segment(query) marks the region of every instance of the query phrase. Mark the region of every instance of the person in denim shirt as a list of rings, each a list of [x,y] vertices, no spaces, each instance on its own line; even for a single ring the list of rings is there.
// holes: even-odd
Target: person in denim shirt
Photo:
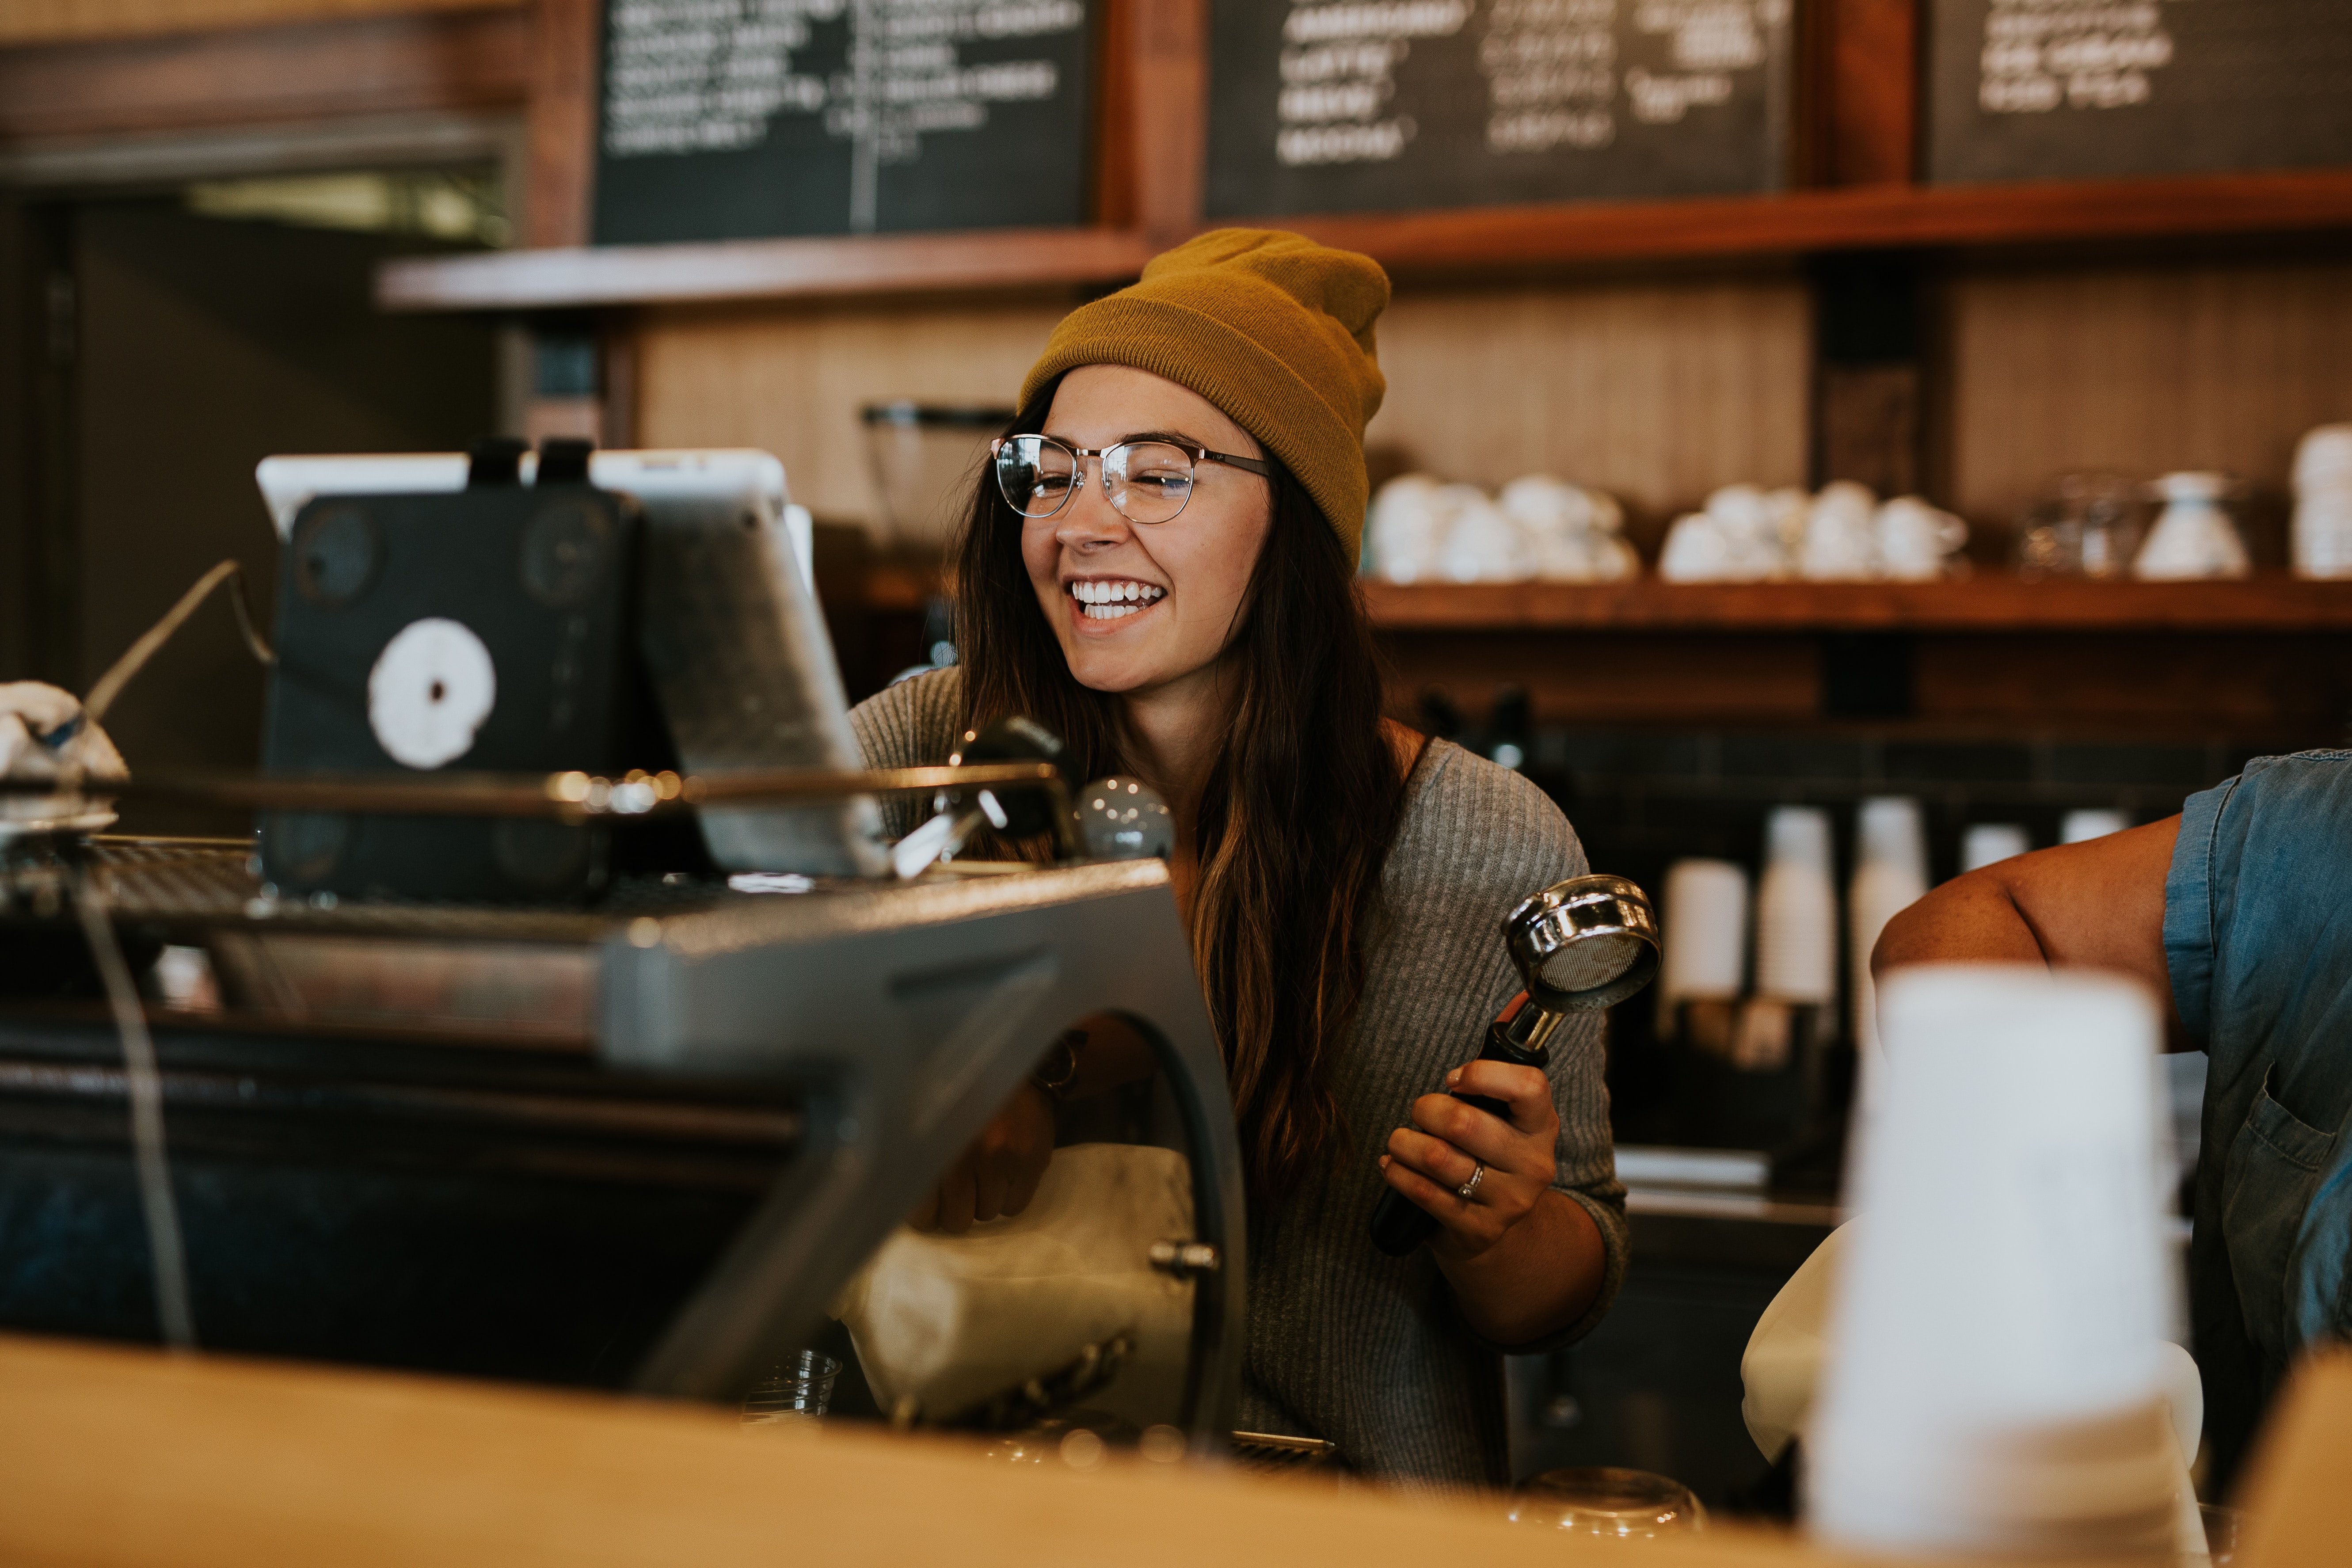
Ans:
[[[2239,776],[2189,798],[2180,816],[2115,835],[2000,862],[1942,885],[1888,924],[1873,958],[1874,972],[1930,961],[2032,962],[2125,971],[2170,999],[2172,1047],[2210,1053],[2194,1196],[2189,1289],[2193,1347],[2203,1378],[2213,1487],[2226,1489],[2272,1394],[2299,1352],[2313,1342],[2352,1337],[2352,1142],[2343,1135],[2352,1102],[2352,750],[2254,760]]]

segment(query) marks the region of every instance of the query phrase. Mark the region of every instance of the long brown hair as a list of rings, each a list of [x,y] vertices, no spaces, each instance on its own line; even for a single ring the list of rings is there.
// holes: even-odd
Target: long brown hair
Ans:
[[[1190,917],[1190,944],[1223,1055],[1253,1190],[1270,1199],[1344,1148],[1348,1135],[1331,1084],[1339,1052],[1352,1030],[1364,984],[1365,946],[1379,912],[1380,877],[1402,816],[1406,782],[1381,725],[1381,669],[1349,557],[1307,490],[1272,455],[1273,516],[1232,637],[1231,719],[1200,802],[1195,825],[1200,870]],[[1122,755],[1117,699],[1079,685],[1040,610],[1020,552],[1023,522],[983,468],[973,489],[959,547],[956,605],[967,723],[975,727],[1008,713],[1027,713],[1066,740],[1078,778],[1133,771]],[[1040,431],[1057,383],[1021,411],[1006,434]]]

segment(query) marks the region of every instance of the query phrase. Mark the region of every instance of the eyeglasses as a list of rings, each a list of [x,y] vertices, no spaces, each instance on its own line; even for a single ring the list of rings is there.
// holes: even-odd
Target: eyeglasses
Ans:
[[[1048,436],[1024,435],[995,439],[991,446],[997,484],[1006,502],[1026,519],[1051,519],[1064,510],[1084,484],[1084,459],[1098,458],[1102,488],[1112,507],[1131,522],[1149,525],[1171,521],[1183,510],[1194,489],[1197,463],[1216,462],[1264,477],[1272,474],[1268,462],[1156,439],[1122,442],[1102,449],[1075,448]]]

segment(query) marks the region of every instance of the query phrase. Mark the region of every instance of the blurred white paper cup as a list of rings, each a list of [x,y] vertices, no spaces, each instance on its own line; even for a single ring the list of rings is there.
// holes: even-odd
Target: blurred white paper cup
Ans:
[[[1786,806],[1774,809],[1768,819],[1765,868],[1758,895],[1756,989],[1760,995],[1786,1002],[1833,1004],[1837,992],[1837,898],[1832,879],[1830,825],[1827,812],[1816,807]]]
[[[2352,424],[2322,426],[2306,433],[2299,444],[2294,471],[2295,502],[2292,528],[2293,562],[2297,575],[2314,578],[2352,578]]]
[[[1911,797],[1884,796],[1865,799],[1859,813],[1856,861],[1848,897],[1853,1038],[1864,1062],[1864,1072],[1870,1072],[1880,1047],[1870,965],[1872,952],[1887,921],[1927,891],[1927,868],[1923,824],[1918,802]]]
[[[2131,825],[2121,811],[2104,809],[2078,809],[2067,812],[2062,819],[2059,837],[2062,844],[2074,844],[2123,831]]]
[[[1668,868],[1664,889],[1664,950],[1658,987],[1662,1010],[1685,999],[1734,1000],[1744,993],[1749,911],[1749,878],[1745,868],[1727,860],[1687,858],[1675,861]]]
[[[1968,827],[1963,834],[1960,851],[1960,870],[1965,873],[2030,852],[2031,841],[2025,826],[2014,824],[1976,824]]]
[[[1859,1126],[1850,1205],[1863,1215],[1847,1245],[1835,1293],[1824,1381],[1808,1431],[1810,1527],[1827,1542],[1853,1550],[2022,1555],[2153,1555],[2172,1548],[2179,1459],[2165,1397],[2171,1284],[2161,1223],[2155,1106],[2158,1013],[2148,994],[2123,977],[2021,966],[1953,965],[1902,969],[1885,977],[1879,1005],[1885,1048],[1880,1079]]]

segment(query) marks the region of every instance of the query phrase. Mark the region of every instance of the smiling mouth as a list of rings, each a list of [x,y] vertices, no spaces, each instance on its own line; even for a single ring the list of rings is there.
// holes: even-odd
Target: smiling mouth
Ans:
[[[1082,616],[1088,620],[1112,620],[1132,616],[1166,597],[1167,589],[1135,580],[1078,580],[1066,584],[1066,593],[1079,605]]]

